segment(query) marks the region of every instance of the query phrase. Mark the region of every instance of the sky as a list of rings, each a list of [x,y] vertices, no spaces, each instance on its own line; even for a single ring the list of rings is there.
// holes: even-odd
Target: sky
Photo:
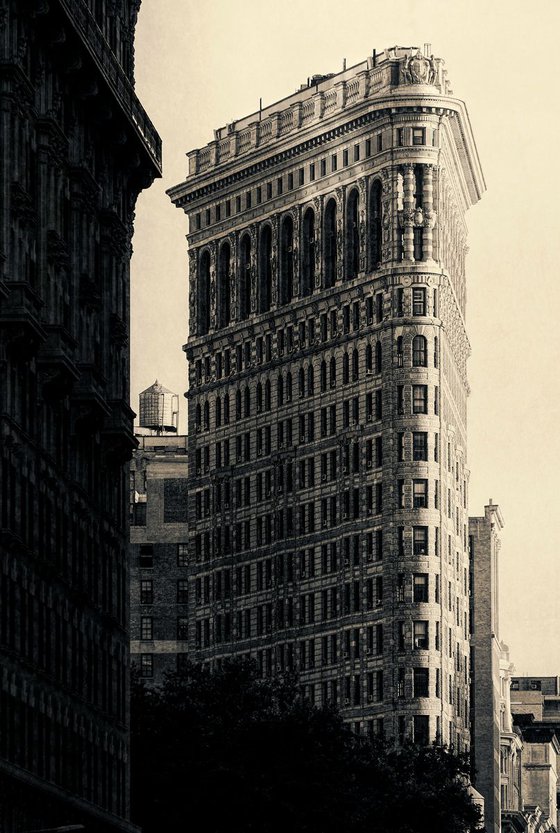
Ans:
[[[500,558],[500,639],[508,645],[517,674],[560,675],[560,328],[557,323],[560,306],[560,161],[556,157],[560,135],[560,4],[555,0],[402,0],[398,3],[368,0],[142,0],[136,39],[136,91],[163,139],[164,176],[139,197],[136,214],[131,296],[132,404],[137,411],[138,394],[157,379],[181,397],[180,431],[186,430],[186,359],[181,347],[187,341],[187,217],[171,204],[164,190],[184,180],[187,169],[186,152],[212,141],[214,129],[252,112],[292,93],[313,74],[341,71],[344,58],[350,66],[387,47],[431,44],[433,54],[444,59],[455,97],[466,101],[488,190],[468,214],[467,326],[472,348],[468,369],[470,383],[469,418],[470,515],[482,515],[490,498],[500,506],[505,521]]]

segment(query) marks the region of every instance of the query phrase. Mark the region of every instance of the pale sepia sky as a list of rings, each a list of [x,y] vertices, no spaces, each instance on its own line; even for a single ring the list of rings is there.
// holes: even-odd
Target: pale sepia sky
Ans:
[[[164,140],[164,176],[138,201],[132,272],[132,405],[137,410],[138,393],[156,379],[181,395],[186,388],[186,360],[180,346],[187,340],[187,294],[186,217],[165,197],[165,189],[185,179],[187,151],[212,141],[214,129],[256,110],[261,96],[265,106],[295,91],[312,74],[340,71],[344,57],[350,66],[387,47],[432,44],[432,53],[445,59],[454,94],[466,101],[487,184],[487,192],[467,216],[469,233],[467,325],[471,342],[469,419],[470,515],[481,514],[490,497],[501,506],[506,524],[502,534],[500,638],[509,644],[517,673],[560,675],[560,430],[560,326],[560,207],[560,116],[560,4],[555,0],[403,0],[399,3],[373,0],[143,0],[136,34],[137,92]],[[186,423],[186,402],[181,396],[182,431]]]

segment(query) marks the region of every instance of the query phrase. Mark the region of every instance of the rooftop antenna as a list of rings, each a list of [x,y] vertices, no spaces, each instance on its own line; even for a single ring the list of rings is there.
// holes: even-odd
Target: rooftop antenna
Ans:
[[[344,58],[343,61],[343,71],[347,70],[346,69],[346,58]]]
[[[259,100],[259,121],[262,117],[262,97],[260,97]]]
[[[373,67],[376,67],[377,58],[376,49],[374,48],[372,53],[373,63]]]

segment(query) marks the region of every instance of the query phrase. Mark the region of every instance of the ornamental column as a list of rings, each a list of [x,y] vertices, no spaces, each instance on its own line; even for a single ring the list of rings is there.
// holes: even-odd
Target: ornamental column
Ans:
[[[403,240],[403,252],[405,260],[414,260],[414,231],[415,209],[415,200],[414,196],[415,186],[414,167],[412,163],[408,163],[404,165],[403,189],[403,225],[404,229]]]
[[[435,225],[436,219],[433,203],[433,165],[425,165],[423,173],[423,214],[424,218],[423,223],[424,227],[423,236],[423,244],[424,260],[433,260],[433,229]]]

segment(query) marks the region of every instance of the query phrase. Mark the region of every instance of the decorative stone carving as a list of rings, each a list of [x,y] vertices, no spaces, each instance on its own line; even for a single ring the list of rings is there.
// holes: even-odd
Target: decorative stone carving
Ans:
[[[415,54],[408,55],[404,60],[401,67],[401,81],[405,84],[428,84],[433,85],[436,78],[436,66],[433,57],[428,58],[422,55],[419,49]]]
[[[279,223],[278,216],[274,215],[271,219],[271,276],[272,292],[271,299],[272,307],[276,306],[278,302],[278,281],[279,277],[278,258],[278,237]]]
[[[198,331],[197,310],[196,298],[198,275],[198,250],[189,250],[188,254],[189,260],[189,330],[191,335],[197,335]]]
[[[256,284],[257,270],[257,228],[256,224],[252,224],[249,229],[251,242],[251,262],[250,266],[251,280],[251,290],[250,309],[252,313],[255,313],[257,308],[257,288]]]
[[[359,220],[358,224],[359,238],[359,268],[360,272],[366,271],[367,255],[367,224],[366,220],[368,207],[367,205],[368,195],[367,183],[365,177],[360,177],[357,182],[359,193]]]
[[[299,208],[296,207],[291,210],[291,215],[293,223],[293,283],[292,292],[294,299],[300,296],[300,263],[299,252],[300,230],[300,213]]]
[[[315,229],[314,233],[315,239],[315,287],[319,289],[321,285],[322,269],[322,234],[323,212],[323,204],[321,196],[316,196],[313,200],[313,204],[315,215]]]
[[[237,240],[237,233],[233,233],[228,236],[230,247],[230,265],[229,274],[230,296],[230,314],[231,322],[237,321],[238,287],[238,263]]]
[[[345,187],[341,186],[336,189],[335,193],[337,210],[336,248],[337,254],[337,269],[336,280],[340,282],[343,280],[344,272],[344,207]]]
[[[214,328],[216,325],[216,308],[217,300],[216,279],[217,247],[216,241],[212,241],[210,248],[210,328]]]

